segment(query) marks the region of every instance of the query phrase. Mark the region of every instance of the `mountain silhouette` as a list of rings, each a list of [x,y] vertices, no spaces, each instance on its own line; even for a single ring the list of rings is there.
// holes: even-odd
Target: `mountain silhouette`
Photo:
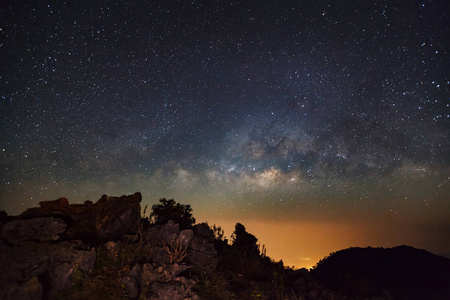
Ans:
[[[435,255],[427,251],[418,249],[408,246],[400,246],[392,248],[350,248],[333,253],[319,262],[311,272],[314,277],[328,287],[344,294],[355,296],[372,296],[376,295],[389,299],[450,299],[450,259]]]

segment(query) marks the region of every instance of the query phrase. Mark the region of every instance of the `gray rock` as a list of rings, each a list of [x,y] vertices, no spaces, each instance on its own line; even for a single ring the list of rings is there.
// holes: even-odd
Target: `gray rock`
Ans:
[[[147,299],[171,300],[186,299],[186,298],[197,299],[195,294],[191,292],[190,287],[189,288],[185,285],[192,286],[194,283],[191,284],[192,281],[182,277],[178,281],[167,283],[162,283],[158,282],[154,283],[151,287],[151,294],[147,296]]]
[[[171,277],[174,278],[178,276],[183,272],[188,269],[190,267],[184,264],[180,264],[174,263],[176,264],[173,264],[166,266],[166,270],[170,273]]]
[[[98,233],[98,237],[103,240],[113,240],[120,237],[122,234],[136,233],[139,226],[139,221],[141,216],[140,205],[142,198],[141,193],[135,193],[134,195],[115,197],[111,197],[104,195],[102,197],[98,202],[94,204],[97,212],[96,217],[96,226]]]
[[[217,251],[215,250],[213,241],[214,241],[213,233],[207,224],[203,223],[194,226],[193,230],[194,232],[194,236],[189,246],[190,250],[187,259],[188,262],[193,265],[194,268],[199,268],[205,271],[212,271],[216,267],[218,260],[217,255]]]
[[[83,204],[73,204],[69,205],[66,198],[61,198],[57,200],[41,202],[39,208],[34,208],[28,209],[16,218],[21,220],[44,217],[57,217],[66,221],[68,225],[66,230],[62,236],[66,240],[82,240],[86,243],[96,244],[99,240],[114,240],[125,234],[136,234],[139,225],[140,217],[140,203],[142,199],[140,192],[132,195],[117,197],[110,197],[104,194],[94,205],[91,201],[87,201]]]
[[[178,237],[180,233],[180,228],[179,224],[174,222],[175,221],[170,220],[168,223],[161,227],[160,232],[159,230],[161,240],[168,245],[172,244]]]
[[[32,277],[31,279],[24,283],[20,285],[16,284],[11,285],[7,291],[4,291],[5,293],[0,292],[1,297],[0,299],[9,300],[7,299],[22,300],[38,300],[42,299],[43,291],[42,286],[37,277]]]
[[[208,224],[204,223],[202,223],[195,225],[193,228],[195,235],[205,238],[207,238],[209,242],[213,242],[214,241],[214,237],[213,233]]]
[[[128,275],[128,276],[133,278],[137,280],[138,281],[140,281],[142,273],[142,267],[138,264],[136,264],[131,270]]]
[[[131,298],[136,298],[139,294],[139,284],[141,280],[142,270],[141,266],[138,264],[136,264],[125,277],[122,278],[121,281],[124,286],[125,293]]]
[[[152,226],[147,229],[145,234],[144,239],[147,243],[157,246],[163,246],[163,242],[160,238],[160,230],[161,226]]]
[[[54,208],[58,208],[62,206],[68,206],[69,204],[68,199],[63,197],[56,200],[48,201],[43,201],[39,202],[40,207],[44,208],[46,207],[54,209]]]
[[[1,237],[11,243],[18,244],[26,240],[43,241],[51,241],[58,240],[60,236],[58,235],[65,231],[67,226],[65,222],[59,218],[49,217],[45,218],[41,217],[39,218],[35,218],[24,220],[17,220],[6,223],[1,230]]]
[[[108,260],[115,262],[119,260],[119,257],[121,249],[121,242],[110,241],[105,244],[104,245],[102,249],[105,251],[108,258]]]
[[[149,293],[151,285],[156,282],[157,278],[158,280],[158,276],[155,272],[154,273],[155,269],[152,264],[148,263],[143,265],[140,284],[141,284],[141,295],[146,295]]]
[[[186,229],[181,231],[178,238],[179,240],[179,244],[183,247],[188,247],[194,236],[194,234],[193,230],[189,229]]]
[[[154,263],[158,265],[165,265],[170,263],[169,255],[168,254],[166,248],[157,246],[152,248],[152,254],[151,258]]]
[[[71,282],[71,279],[75,270],[74,265],[73,267],[72,263],[67,262],[58,265],[54,267],[51,271],[51,278],[52,288],[58,291],[64,290],[64,289],[69,287]]]
[[[125,293],[127,296],[133,299],[137,297],[139,295],[139,291],[138,284],[135,278],[128,276],[126,276],[121,279],[121,283],[123,284]]]
[[[146,287],[148,287],[147,288],[157,280],[158,276],[154,271],[155,271],[155,269],[152,264],[148,263],[146,264],[144,264],[142,268],[141,280],[141,284],[143,288]]]
[[[49,279],[48,285],[50,289],[59,290],[65,289],[71,285],[73,280],[73,274],[77,271],[90,272],[94,266],[96,254],[94,249],[90,249],[79,242],[62,242],[58,243],[38,242],[25,241],[19,245],[11,246],[0,244],[0,276],[0,299],[6,298],[16,287],[30,281],[34,277],[45,277]]]

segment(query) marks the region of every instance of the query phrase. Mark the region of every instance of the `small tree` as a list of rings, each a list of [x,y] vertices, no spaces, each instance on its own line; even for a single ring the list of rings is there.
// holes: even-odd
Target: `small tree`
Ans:
[[[179,224],[181,229],[186,229],[191,227],[195,223],[195,219],[192,215],[192,209],[190,205],[185,205],[178,203],[173,199],[168,199],[163,198],[159,200],[161,204],[156,204],[152,206],[152,212],[149,217],[154,221],[155,224],[165,225],[169,220],[173,220]]]
[[[235,226],[235,230],[232,236],[232,246],[239,251],[244,254],[248,256],[257,256],[261,253],[259,251],[259,247],[257,244],[257,239],[254,235],[247,232],[245,226],[238,222]]]

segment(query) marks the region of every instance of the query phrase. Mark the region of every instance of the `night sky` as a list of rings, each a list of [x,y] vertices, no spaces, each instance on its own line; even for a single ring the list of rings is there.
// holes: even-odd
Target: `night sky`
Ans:
[[[0,209],[14,215],[42,201],[66,197],[73,203],[99,199],[102,194],[118,196],[140,191],[143,196],[142,206],[155,204],[163,196],[191,206],[196,220],[224,226],[228,238],[236,222],[240,222],[266,246],[268,255],[289,265],[310,267],[330,252],[353,246],[393,246],[406,244],[441,254],[450,253],[450,19],[449,1],[134,1],[59,1],[2,1],[0,12],[0,109],[1,123],[0,168],[1,172]]]

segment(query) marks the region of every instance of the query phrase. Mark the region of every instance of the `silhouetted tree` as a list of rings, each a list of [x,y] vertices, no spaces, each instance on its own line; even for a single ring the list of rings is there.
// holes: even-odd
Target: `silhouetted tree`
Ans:
[[[224,234],[224,230],[220,227],[222,226],[216,226],[216,224],[215,224],[211,227],[210,228],[212,229],[215,240],[226,241]]]
[[[186,229],[191,227],[195,223],[195,219],[192,215],[192,209],[190,205],[185,205],[178,203],[173,199],[168,199],[163,198],[159,200],[161,204],[156,204],[152,206],[152,212],[149,217],[154,221],[155,224],[166,224],[169,220],[173,220],[179,224],[181,229]]]
[[[261,253],[259,251],[259,247],[257,244],[257,238],[253,235],[247,232],[245,226],[240,223],[236,223],[235,227],[235,231],[233,232],[232,239],[232,246],[239,251],[244,254],[248,256],[253,256],[253,255],[257,256]]]

